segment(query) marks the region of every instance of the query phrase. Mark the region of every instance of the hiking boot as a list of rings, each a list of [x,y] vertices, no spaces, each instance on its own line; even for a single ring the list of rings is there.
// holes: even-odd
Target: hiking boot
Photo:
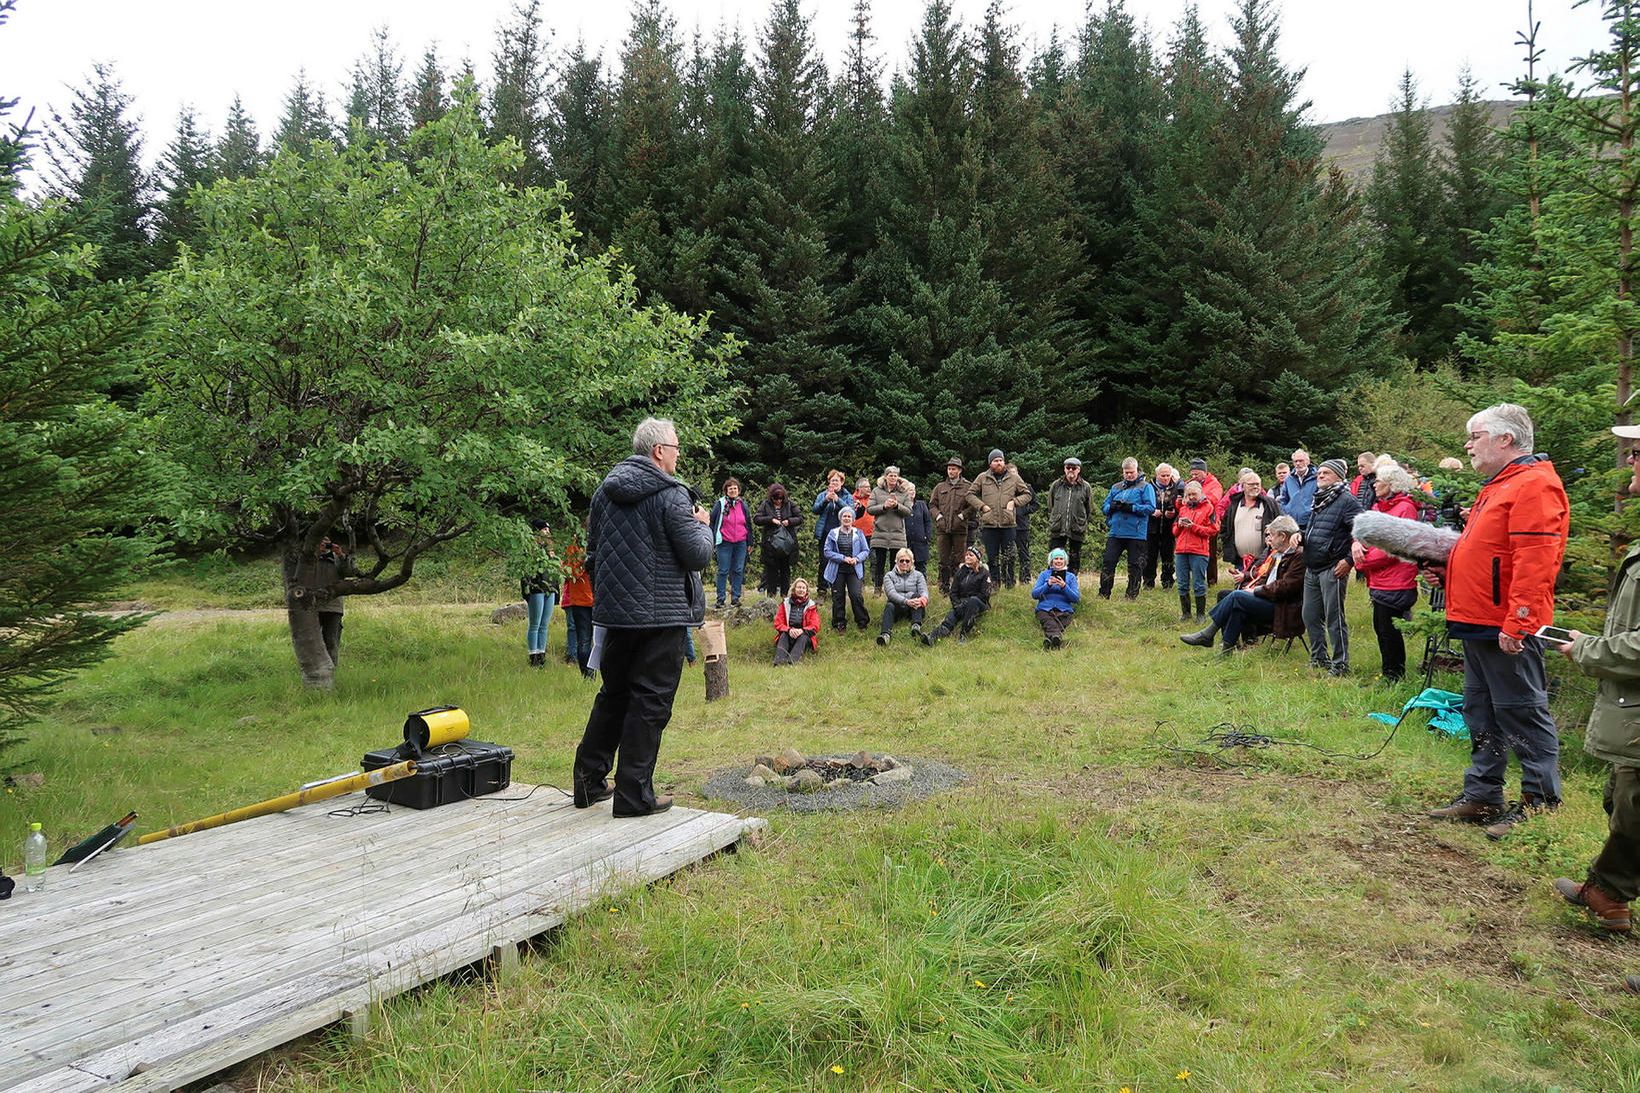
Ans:
[[[1221,646],[1217,655],[1223,659],[1228,659],[1235,655],[1239,644],[1235,645],[1221,642]]]
[[[1042,648],[1046,651],[1055,648],[1053,639],[1044,637],[1042,644]]]
[[[1601,928],[1616,933],[1626,933],[1632,930],[1632,919],[1628,903],[1616,900],[1599,887],[1588,883],[1579,883],[1567,878],[1558,878],[1553,883],[1556,890],[1569,904],[1587,909]]]
[[[1216,623],[1209,622],[1207,626],[1194,633],[1180,636],[1180,640],[1185,644],[1197,647],[1211,647],[1219,628]]]
[[[920,639],[923,632],[921,624],[913,624],[910,629],[911,637],[915,640]]]
[[[1348,665],[1334,663],[1328,670],[1329,677],[1340,678],[1348,676],[1349,670]]]
[[[585,809],[609,799],[614,795],[614,786],[606,780],[593,783],[587,782],[578,777],[573,777],[572,785],[574,806],[579,809]]]
[[[663,813],[672,808],[674,803],[674,798],[669,795],[657,797],[653,807],[644,811],[612,811],[612,815],[617,818],[635,818]]]
[[[1502,806],[1476,801],[1461,794],[1448,804],[1428,812],[1427,817],[1431,819],[1477,823],[1490,822],[1495,819],[1505,810]]]
[[[1540,801],[1531,798],[1517,802],[1511,802],[1510,806],[1485,828],[1485,833],[1491,840],[1502,840],[1519,824],[1524,822],[1532,816],[1552,810],[1555,806],[1547,805]]]
[[[950,632],[949,628],[942,624],[932,631],[921,635],[921,640],[924,645],[931,648],[937,641],[948,636]]]
[[[878,634],[876,641],[877,646],[886,646],[890,644],[891,636],[888,632],[883,632]]]
[[[970,633],[968,630],[964,629],[959,632],[957,638],[959,644],[965,644],[969,641]]]

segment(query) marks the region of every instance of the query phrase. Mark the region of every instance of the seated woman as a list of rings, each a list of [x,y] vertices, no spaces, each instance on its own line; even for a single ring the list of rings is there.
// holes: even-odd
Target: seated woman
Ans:
[[[1249,623],[1269,628],[1276,638],[1295,637],[1303,633],[1302,610],[1304,575],[1301,538],[1295,521],[1290,516],[1281,516],[1269,522],[1265,530],[1266,549],[1247,572],[1233,571],[1241,586],[1222,598],[1209,614],[1209,624],[1198,632],[1181,636],[1181,641],[1192,646],[1211,647],[1215,634],[1223,630],[1221,655],[1231,655]]]
[[[880,632],[876,640],[878,645],[885,646],[890,643],[893,624],[898,618],[909,618],[911,623],[911,637],[920,640],[925,612],[930,597],[926,577],[915,568],[915,554],[908,548],[899,548],[895,556],[895,564],[885,576],[884,589],[887,600],[882,612]]]
[[[791,583],[789,595],[779,603],[775,619],[775,641],[774,666],[796,665],[807,650],[818,650],[818,638],[821,622],[818,604],[809,594],[809,586],[806,579],[799,577]]]
[[[1037,602],[1036,617],[1044,633],[1043,649],[1057,649],[1063,646],[1063,635],[1071,621],[1080,598],[1077,576],[1068,570],[1069,555],[1062,547],[1049,551],[1048,566],[1035,580],[1031,594]]]
[[[949,593],[952,606],[946,617],[934,631],[922,633],[921,639],[926,646],[931,646],[957,629],[959,643],[967,641],[979,617],[989,608],[990,576],[988,568],[981,563],[979,548],[970,544],[964,551],[963,561],[953,575]]]

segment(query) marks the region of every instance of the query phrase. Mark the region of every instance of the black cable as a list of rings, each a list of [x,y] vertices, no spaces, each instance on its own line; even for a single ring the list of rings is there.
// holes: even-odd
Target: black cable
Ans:
[[[1223,752],[1235,748],[1262,749],[1280,746],[1302,747],[1312,750],[1327,758],[1355,761],[1367,761],[1375,758],[1386,750],[1411,710],[1404,710],[1375,751],[1364,755],[1333,751],[1308,741],[1276,737],[1255,731],[1254,727],[1239,725],[1226,721],[1215,724],[1199,742],[1201,747],[1192,748],[1159,743],[1161,749],[1178,754],[1207,755],[1223,761]],[[1171,721],[1162,720],[1155,723],[1158,731]]]

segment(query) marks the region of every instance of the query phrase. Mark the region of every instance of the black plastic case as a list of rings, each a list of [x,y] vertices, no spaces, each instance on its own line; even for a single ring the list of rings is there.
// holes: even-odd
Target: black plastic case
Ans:
[[[369,798],[418,809],[426,809],[499,791],[509,786],[513,753],[510,747],[468,739],[436,747],[417,760],[418,770],[412,777],[366,788]],[[395,748],[367,752],[361,760],[361,769],[368,772],[404,761],[400,750]]]

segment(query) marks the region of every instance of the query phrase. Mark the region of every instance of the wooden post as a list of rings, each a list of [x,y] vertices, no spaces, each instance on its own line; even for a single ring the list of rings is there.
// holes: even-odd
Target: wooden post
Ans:
[[[730,693],[726,638],[723,621],[719,620],[709,620],[701,627],[700,632],[704,664],[705,698],[709,702],[725,697]]]

